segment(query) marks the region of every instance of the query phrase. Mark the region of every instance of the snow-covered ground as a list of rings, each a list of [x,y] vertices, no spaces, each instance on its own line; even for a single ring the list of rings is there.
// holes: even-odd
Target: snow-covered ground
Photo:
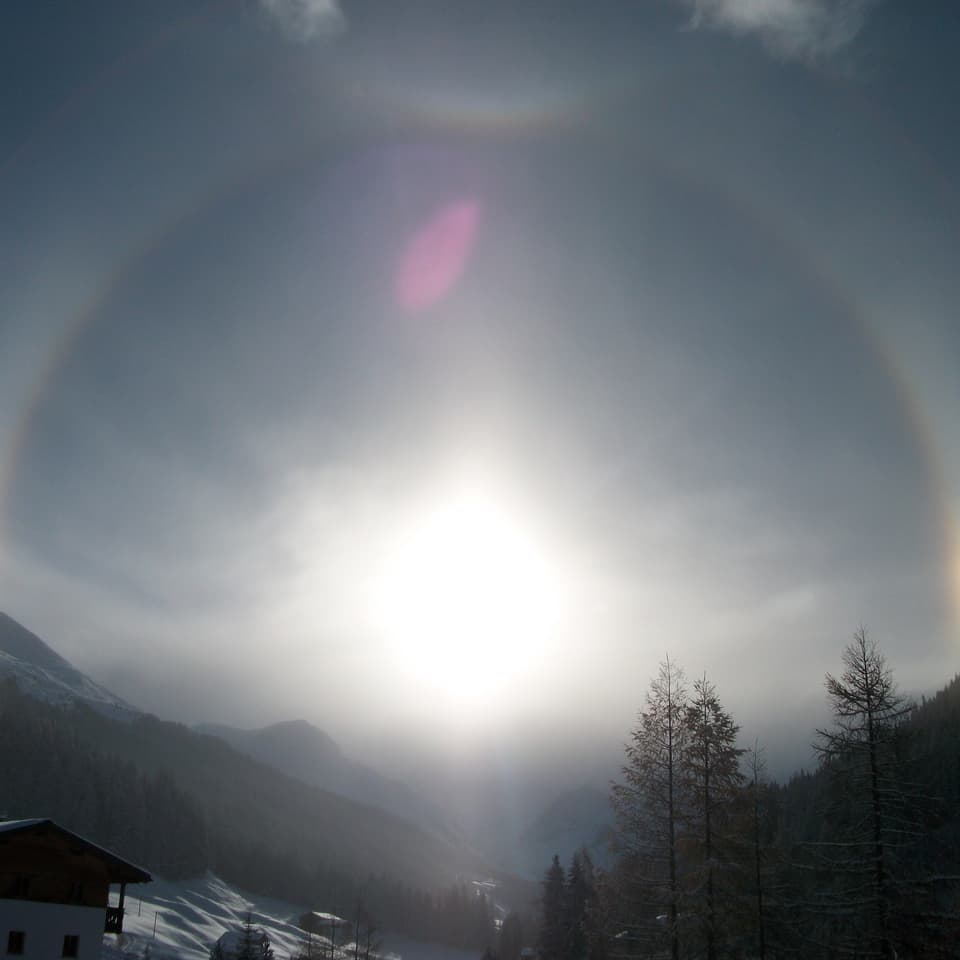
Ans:
[[[249,911],[254,925],[263,927],[269,936],[278,960],[283,960],[297,951],[301,939],[295,922],[305,908],[286,903],[242,894],[209,872],[205,877],[187,881],[171,882],[157,879],[148,884],[130,888],[125,905],[124,934],[120,937],[104,935],[103,958],[140,957],[148,943],[153,960],[207,960],[211,947],[225,931],[240,929]]]
[[[296,921],[308,907],[242,893],[210,873],[200,879],[176,882],[158,880],[129,890],[125,906],[124,935],[104,935],[103,960],[140,960],[148,947],[150,960],[208,960],[210,949],[224,932],[240,930],[248,913],[255,927],[262,927],[269,936],[276,960],[287,960],[299,952],[305,938]],[[381,935],[383,960],[477,960],[478,952],[458,950],[437,945],[421,943],[386,933]],[[314,945],[323,939],[314,937]]]

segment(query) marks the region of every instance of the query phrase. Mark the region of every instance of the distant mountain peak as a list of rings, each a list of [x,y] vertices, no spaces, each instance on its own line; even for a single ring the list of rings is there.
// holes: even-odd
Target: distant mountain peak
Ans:
[[[334,739],[322,729],[301,718],[293,720],[280,721],[260,729],[250,732],[262,740],[269,741],[279,739],[290,745],[295,744],[332,757],[343,758],[343,752]]]
[[[327,733],[317,726],[302,718],[278,721],[258,729],[262,732],[273,731],[281,731],[314,735],[329,739],[333,742]]]
[[[307,728],[313,730],[319,730],[316,726],[303,718],[297,718],[293,719],[280,721],[270,726],[280,727],[297,728]]]

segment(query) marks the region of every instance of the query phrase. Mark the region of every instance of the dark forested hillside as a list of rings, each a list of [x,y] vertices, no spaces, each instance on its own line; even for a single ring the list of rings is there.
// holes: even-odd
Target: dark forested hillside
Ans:
[[[734,745],[738,728],[705,678],[688,687],[682,670],[668,659],[653,682],[627,747],[622,781],[613,785],[612,801],[617,817],[613,865],[598,872],[590,898],[574,896],[583,863],[572,862],[567,874],[556,856],[543,884],[539,942],[544,960],[616,960],[620,958],[775,958],[913,960],[957,957],[960,940],[960,679],[916,705],[901,694],[880,650],[861,629],[841,653],[842,672],[824,679],[833,722],[809,735],[820,759],[816,771],[799,773],[781,786],[763,778],[762,750],[745,751]]]
[[[956,676],[933,697],[924,698],[910,709],[900,730],[898,745],[902,778],[911,794],[911,807],[918,811],[922,809],[926,826],[944,841],[960,829],[960,676]],[[780,810],[778,818],[784,837],[792,842],[814,841],[821,831],[823,807],[829,802],[830,788],[828,771],[822,768],[812,772],[800,772],[778,788],[776,802]],[[946,851],[960,865],[960,846]]]
[[[197,874],[205,868],[209,847],[206,826],[200,805],[177,786],[166,772],[146,773],[130,761],[104,752],[71,728],[70,719],[79,712],[69,714],[20,694],[12,680],[0,685],[0,813],[12,818],[48,817],[115,850],[158,873],[176,879]]]
[[[211,735],[227,742],[237,750],[285,774],[305,783],[367,805],[378,807],[397,817],[410,821],[426,831],[457,843],[458,831],[450,826],[450,817],[440,804],[427,802],[404,783],[384,777],[375,770],[353,761],[345,755],[329,735],[304,720],[284,721],[259,729],[240,729],[224,725],[204,724],[197,727],[198,732]]]
[[[924,698],[914,711],[911,720],[913,732],[913,750],[918,766],[918,776],[954,815],[952,819],[960,820],[960,674],[934,697],[929,699]]]
[[[863,919],[861,907],[868,899],[863,887],[864,876],[877,875],[883,898],[881,915],[891,943],[897,943],[900,956],[954,956],[960,930],[960,683],[956,677],[942,691],[916,705],[906,703],[902,720],[891,725],[888,740],[877,739],[876,788],[864,791],[868,768],[858,771],[849,748],[835,755],[826,755],[816,772],[798,775],[771,793],[771,815],[776,821],[778,841],[771,855],[777,857],[779,890],[770,903],[778,907],[785,926],[794,925],[793,940],[814,947],[838,943],[852,934],[867,939],[872,922]],[[876,812],[876,829],[869,828]]]
[[[396,914],[406,928],[416,921],[415,904],[432,904],[432,893],[451,887],[458,879],[491,873],[469,850],[458,849],[387,814],[303,784],[241,754],[215,737],[200,735],[181,725],[143,716],[129,722],[116,722],[80,705],[66,711],[23,696],[12,682],[0,685],[0,811],[10,817],[49,816],[168,878],[192,876],[208,868],[249,890],[304,903],[354,902],[359,895],[378,903],[384,915]],[[504,878],[514,897],[527,897],[524,883]]]

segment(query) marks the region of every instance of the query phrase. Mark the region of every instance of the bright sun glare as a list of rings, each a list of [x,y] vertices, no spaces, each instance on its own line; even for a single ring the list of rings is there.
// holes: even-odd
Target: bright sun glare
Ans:
[[[376,599],[378,619],[404,669],[413,677],[466,703],[493,696],[531,667],[558,619],[559,589],[543,551],[504,504],[481,492],[469,491],[433,503],[405,525],[391,551]]]

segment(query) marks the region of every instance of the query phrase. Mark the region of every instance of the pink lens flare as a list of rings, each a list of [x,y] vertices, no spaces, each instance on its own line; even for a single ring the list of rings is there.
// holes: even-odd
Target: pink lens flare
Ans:
[[[427,309],[441,301],[450,293],[462,276],[472,252],[481,215],[480,204],[471,198],[446,204],[415,232],[407,244],[399,263],[395,280],[395,296],[398,303],[404,310],[414,313]]]

